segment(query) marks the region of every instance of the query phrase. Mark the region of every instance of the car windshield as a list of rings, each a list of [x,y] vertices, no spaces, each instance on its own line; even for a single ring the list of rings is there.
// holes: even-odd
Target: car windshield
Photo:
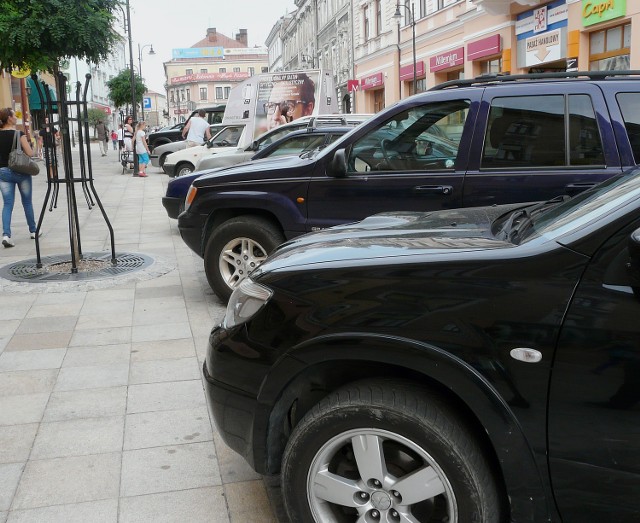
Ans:
[[[601,183],[594,187],[569,199],[557,199],[557,204],[548,206],[544,211],[532,217],[530,211],[516,226],[519,230],[513,239],[514,243],[521,243],[538,236],[557,237],[571,230],[578,228],[612,212],[612,211],[640,198],[640,169],[636,168]]]

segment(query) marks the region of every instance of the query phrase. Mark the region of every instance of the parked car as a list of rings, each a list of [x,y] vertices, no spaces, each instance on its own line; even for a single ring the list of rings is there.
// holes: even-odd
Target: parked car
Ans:
[[[446,209],[548,199],[561,194],[573,195],[636,164],[640,154],[640,77],[618,76],[612,71],[598,72],[503,76],[456,81],[407,98],[381,112],[317,154],[267,160],[253,167],[233,167],[198,178],[192,185],[178,223],[182,238],[203,260],[208,281],[220,299],[227,299],[234,287],[280,243],[303,233],[354,221],[379,212]]]
[[[147,141],[152,154],[155,147],[175,141],[183,141],[182,130],[191,117],[197,114],[199,108],[192,112],[188,119],[175,125],[168,130],[162,130],[154,132],[148,134]],[[207,114],[206,117],[210,124],[221,123],[225,109],[225,104],[215,106],[205,107],[204,108]]]
[[[256,153],[261,151],[292,131],[323,126],[356,126],[370,118],[372,114],[343,114],[341,115],[326,115],[302,117],[288,124],[277,127],[262,134],[247,147],[243,148],[210,151],[210,154],[203,154],[195,165],[195,171],[200,171],[242,163],[252,158]]]
[[[213,136],[202,145],[185,148],[167,156],[163,165],[163,169],[170,177],[187,175],[194,171],[194,166],[198,159],[204,154],[214,150],[231,148],[235,149],[240,139],[245,126],[241,124],[238,125],[227,125],[214,136]]]
[[[163,168],[166,159],[169,154],[182,150],[186,148],[186,140],[171,142],[155,147],[150,155],[151,165],[158,167]],[[219,123],[210,125],[211,136],[212,137],[226,127],[226,125]]]
[[[285,506],[292,522],[412,521],[417,522],[637,522],[640,510],[640,323],[640,169],[636,168],[572,198],[564,197],[532,206],[508,205],[417,213],[388,213],[298,238],[281,246],[234,290],[222,325],[212,330],[203,368],[212,416],[224,441],[261,474],[280,474]]]
[[[288,133],[283,137],[260,150],[251,157],[251,162],[266,158],[297,154],[302,154],[320,149],[326,146],[353,129],[353,127],[317,127],[313,126]],[[165,195],[161,200],[170,218],[176,218],[184,209],[186,196],[193,181],[205,173],[198,171],[193,173],[175,178],[169,181]]]

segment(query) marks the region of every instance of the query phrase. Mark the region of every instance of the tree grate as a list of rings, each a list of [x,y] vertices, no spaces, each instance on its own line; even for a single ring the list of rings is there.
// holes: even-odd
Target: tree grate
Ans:
[[[37,259],[24,260],[0,268],[0,277],[16,282],[25,282],[40,283],[66,281],[76,281],[99,280],[121,276],[145,269],[154,263],[154,259],[147,255],[136,253],[123,253],[116,255],[115,265],[111,261],[111,253],[87,253],[77,264],[77,272],[72,272],[72,265],[70,255],[57,255],[42,257],[42,268],[37,268]]]

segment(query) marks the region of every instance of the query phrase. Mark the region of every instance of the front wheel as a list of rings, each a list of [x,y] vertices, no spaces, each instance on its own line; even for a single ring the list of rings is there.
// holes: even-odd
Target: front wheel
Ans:
[[[159,165],[163,170],[166,174],[166,171],[164,171],[164,164],[169,153],[163,153],[159,158]]]
[[[208,240],[204,257],[205,272],[210,286],[221,300],[226,302],[235,288],[247,277],[249,273],[262,263],[269,253],[284,241],[284,236],[279,228],[264,218],[248,216],[240,216],[227,221],[215,229]]]
[[[461,418],[443,402],[410,383],[374,380],[352,384],[328,396],[309,412],[295,428],[287,444],[282,463],[282,488],[286,510],[292,522],[342,523],[349,522],[438,523],[500,523],[500,496],[488,462],[477,440]]]
[[[194,169],[193,165],[189,163],[180,163],[176,168],[176,176],[179,177],[187,175],[192,173]]]

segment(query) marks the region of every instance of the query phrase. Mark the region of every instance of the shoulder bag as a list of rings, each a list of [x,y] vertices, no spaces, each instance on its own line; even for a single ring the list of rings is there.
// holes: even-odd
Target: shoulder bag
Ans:
[[[23,152],[20,139],[19,131],[16,130],[14,137],[13,146],[8,159],[8,167],[14,171],[23,174],[34,176],[39,174],[39,167],[28,155]]]

